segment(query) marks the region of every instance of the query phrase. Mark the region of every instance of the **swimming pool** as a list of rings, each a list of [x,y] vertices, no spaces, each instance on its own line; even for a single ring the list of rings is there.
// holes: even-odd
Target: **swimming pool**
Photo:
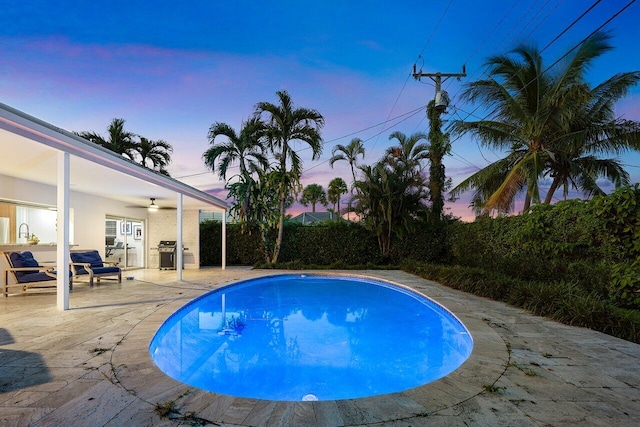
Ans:
[[[473,341],[466,327],[450,312],[432,300],[408,288],[379,280],[356,276],[285,274],[252,279],[217,289],[190,302],[170,316],[153,337],[149,349],[152,359],[164,373],[179,381],[204,390],[240,397],[287,401],[348,399],[396,392],[419,386],[443,377],[458,368],[471,354]]]

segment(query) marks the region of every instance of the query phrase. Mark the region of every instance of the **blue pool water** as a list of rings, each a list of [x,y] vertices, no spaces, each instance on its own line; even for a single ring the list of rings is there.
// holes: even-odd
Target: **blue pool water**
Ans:
[[[149,349],[152,359],[161,370],[174,379],[204,390],[241,397],[287,401],[348,399],[396,392],[422,385],[445,376],[460,366],[471,354],[473,341],[465,326],[451,313],[430,299],[410,289],[385,282],[361,277],[324,275],[297,275],[272,276],[249,280],[212,291],[187,304],[176,312],[161,326],[152,340]]]

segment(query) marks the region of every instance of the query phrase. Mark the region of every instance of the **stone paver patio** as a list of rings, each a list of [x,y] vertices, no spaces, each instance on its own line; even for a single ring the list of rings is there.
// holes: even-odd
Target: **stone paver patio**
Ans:
[[[170,379],[155,367],[148,353],[148,343],[159,326],[174,310],[206,291],[244,278],[283,273],[232,267],[224,272],[218,269],[185,271],[183,283],[175,281],[175,272],[143,270],[126,273],[135,277],[119,285],[107,282],[92,289],[80,283],[71,295],[71,311],[58,312],[53,294],[23,295],[0,299],[0,426],[143,426],[194,425],[253,426],[426,426],[560,426],[564,425],[623,426],[640,425],[640,346],[593,331],[559,324],[497,302],[465,294],[399,271],[368,271],[352,272],[402,283],[428,295],[455,313],[465,324],[474,338],[474,351],[468,361],[448,377],[408,391],[364,399],[312,402],[279,402],[238,398],[201,391]],[[167,418],[158,408],[174,409]]]

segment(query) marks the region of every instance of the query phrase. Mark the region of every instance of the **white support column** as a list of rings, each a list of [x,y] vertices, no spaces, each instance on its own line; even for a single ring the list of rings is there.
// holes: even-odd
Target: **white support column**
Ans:
[[[69,275],[70,249],[69,245],[70,227],[69,215],[70,207],[70,157],[69,153],[63,152],[58,153],[57,170],[57,254],[56,258],[57,272],[57,307],[59,311],[69,310]]]
[[[177,230],[176,237],[177,235],[176,248],[176,264],[177,280],[180,281],[182,280],[183,270],[183,207],[183,197],[182,193],[178,193],[177,198]]]
[[[226,270],[226,211],[225,209],[222,213],[222,233],[221,231],[222,237],[221,235],[222,241],[221,243],[222,247],[222,261],[221,259],[222,270]]]

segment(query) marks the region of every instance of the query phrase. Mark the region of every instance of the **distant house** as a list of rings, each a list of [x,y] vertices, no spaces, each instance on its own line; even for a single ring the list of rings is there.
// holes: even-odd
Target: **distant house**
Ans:
[[[304,225],[308,225],[315,224],[325,221],[337,220],[337,215],[332,212],[304,212],[292,218],[290,221],[300,223]]]

